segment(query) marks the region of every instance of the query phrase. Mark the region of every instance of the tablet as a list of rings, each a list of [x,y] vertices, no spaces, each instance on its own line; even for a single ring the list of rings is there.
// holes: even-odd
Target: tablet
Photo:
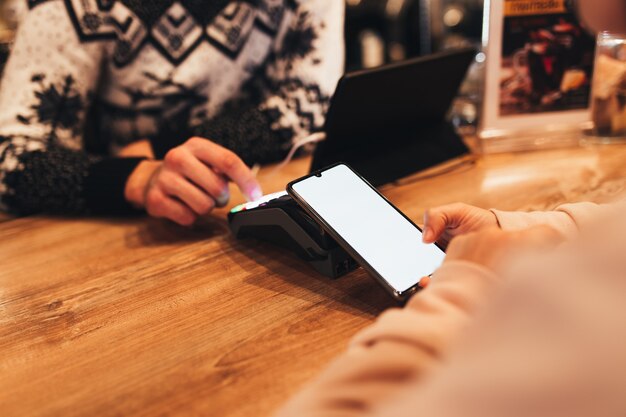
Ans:
[[[349,164],[374,185],[380,185],[467,153],[468,149],[446,120],[446,114],[476,53],[474,48],[464,48],[413,59],[377,68],[358,71],[346,74],[340,80],[330,105],[325,124],[326,140],[319,144],[314,153],[311,171],[342,161]]]

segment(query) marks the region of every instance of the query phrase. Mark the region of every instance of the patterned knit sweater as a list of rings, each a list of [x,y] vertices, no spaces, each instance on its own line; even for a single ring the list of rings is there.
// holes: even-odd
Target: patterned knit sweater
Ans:
[[[293,141],[321,129],[328,100],[343,69],[343,1],[334,0],[28,0],[28,11],[21,20],[15,43],[0,85],[0,208],[20,214],[40,212],[59,213],[108,213],[128,210],[123,194],[125,181],[141,159],[115,157],[117,150],[134,141],[149,139],[158,158],[193,135],[206,137],[235,151],[249,164],[276,161],[287,153]]]

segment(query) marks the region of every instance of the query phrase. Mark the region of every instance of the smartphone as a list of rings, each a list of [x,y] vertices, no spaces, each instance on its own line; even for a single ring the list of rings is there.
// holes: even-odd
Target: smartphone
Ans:
[[[404,301],[419,288],[419,281],[425,276],[432,274],[441,264],[446,256],[443,250],[433,244],[422,243],[422,231],[407,217],[363,178],[345,164],[338,163],[296,180],[288,184],[287,191],[295,201],[365,269],[396,299]]]

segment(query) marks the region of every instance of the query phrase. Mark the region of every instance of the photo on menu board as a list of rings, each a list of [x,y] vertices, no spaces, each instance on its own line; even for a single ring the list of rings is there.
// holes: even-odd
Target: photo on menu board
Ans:
[[[586,109],[589,104],[595,40],[583,29],[566,0],[505,0],[503,14],[499,109],[500,116],[508,116],[537,113],[556,112]]]

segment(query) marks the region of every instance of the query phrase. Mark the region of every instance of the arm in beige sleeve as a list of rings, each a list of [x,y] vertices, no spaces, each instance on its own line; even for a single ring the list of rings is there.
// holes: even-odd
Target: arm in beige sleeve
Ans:
[[[295,397],[277,415],[281,417],[294,416],[300,417],[313,416],[356,416],[372,408],[392,395],[410,379],[420,378],[438,365],[441,354],[469,320],[475,309],[487,296],[497,279],[491,271],[478,265],[462,261],[454,261],[445,264],[436,273],[428,288],[415,295],[404,309],[389,309],[370,327],[357,334],[347,351],[333,362],[326,370]]]
[[[505,230],[519,230],[539,225],[548,225],[560,232],[565,236],[570,237],[577,235],[580,229],[594,220],[606,214],[609,210],[617,209],[621,206],[626,210],[626,205],[624,201],[615,203],[602,205],[589,202],[585,202],[559,205],[554,211],[536,211],[530,212],[490,210],[494,213],[501,228]]]
[[[372,413],[363,413],[360,417],[387,416],[399,417],[420,416],[457,417],[477,416],[486,417],[558,416],[579,417],[605,417],[623,415],[626,409],[624,390],[626,383],[626,317],[624,313],[624,295],[626,291],[626,259],[623,249],[626,245],[626,221],[613,218],[589,231],[582,230],[582,238],[561,247],[559,251],[528,260],[511,276],[503,275],[503,283],[484,305],[464,331],[450,346],[441,366],[424,381],[406,381],[405,386],[392,398]]]

